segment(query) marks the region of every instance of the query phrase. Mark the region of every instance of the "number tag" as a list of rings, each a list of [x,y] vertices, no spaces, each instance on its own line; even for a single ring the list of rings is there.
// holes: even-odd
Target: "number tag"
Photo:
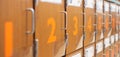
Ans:
[[[88,8],[94,8],[94,0],[85,0],[85,7]]]
[[[73,20],[75,24],[74,25],[74,29],[76,30],[73,31],[73,35],[77,35],[78,33],[78,19],[75,15],[73,19]]]
[[[48,26],[52,25],[51,26],[52,28],[51,33],[48,39],[48,42],[46,43],[52,43],[56,41],[56,37],[55,34],[54,36],[56,27],[56,23],[54,19],[55,18],[51,18],[49,19],[48,20]]]
[[[82,3],[82,0],[68,0],[68,3],[66,3],[70,6],[75,6],[79,7]]]

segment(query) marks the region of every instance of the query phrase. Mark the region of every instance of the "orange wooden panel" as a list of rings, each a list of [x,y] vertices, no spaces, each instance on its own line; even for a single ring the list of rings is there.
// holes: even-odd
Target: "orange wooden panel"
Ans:
[[[106,57],[110,57],[110,53],[109,49],[105,51]]]
[[[97,19],[96,17],[97,28],[96,41],[101,40],[99,39],[103,39],[103,28],[102,30],[103,24],[102,26],[103,20],[103,0],[96,0],[96,9],[97,17],[96,15]]]
[[[105,13],[104,18],[105,16],[104,21],[105,25],[104,23],[105,30],[104,37],[106,38],[110,36],[111,34],[112,29],[110,27],[110,18],[109,14],[110,8],[109,10],[110,5],[109,7],[109,2],[104,1],[104,12],[105,10],[104,15]]]
[[[33,40],[32,41],[28,41],[31,40],[32,36],[31,38],[27,37],[26,30],[26,21],[27,17],[28,19],[32,17],[30,16],[31,17],[27,16],[26,15],[26,10],[28,7],[32,7],[32,0],[27,0],[29,1],[23,0],[11,0],[13,1],[7,0],[1,0],[0,5],[1,9],[0,10],[0,21],[1,25],[0,26],[3,28],[0,28],[0,30],[4,30],[0,32],[0,37],[2,41],[0,41],[1,42],[3,43],[0,43],[0,46],[2,46],[0,49],[1,50],[0,53],[0,57],[20,57],[27,56],[25,55],[29,53],[28,49],[29,50],[30,47],[31,49],[33,42],[32,44]],[[32,42],[29,44],[27,43]]]
[[[35,6],[36,10],[35,14],[36,18],[36,33],[35,37],[39,40],[38,47],[38,57],[57,57],[61,56],[60,57],[64,55],[65,53],[65,47],[66,49],[65,44],[66,46],[65,37],[65,28],[66,30],[65,26],[64,22],[65,22],[64,16],[66,12],[64,10],[64,4],[65,6],[64,2],[65,4],[64,0],[55,0],[57,1],[49,0],[39,0],[38,4]]]
[[[85,31],[85,38],[84,42],[85,46],[86,46],[94,42],[95,42],[95,37],[94,24],[95,20],[94,22],[95,18],[94,20],[95,13],[95,9],[94,4],[95,6],[95,1],[93,0],[85,0],[85,11],[84,9],[85,13],[84,21]]]
[[[116,27],[116,17],[117,19],[116,15],[117,11],[116,13],[116,5],[111,3],[111,7],[112,19],[112,34],[113,36],[116,32],[115,33]]]
[[[114,47],[113,49],[112,47],[111,57],[114,57],[115,53]]]
[[[83,7],[82,8],[83,4],[83,2],[82,4],[83,0],[79,0],[79,3],[78,0],[72,0],[73,2],[68,1],[70,2],[68,2],[67,11],[67,18],[68,16],[67,23],[67,28],[68,38],[69,36],[68,40],[67,53],[68,54],[74,51],[83,47],[82,45],[83,43],[83,36],[82,38],[83,34],[83,27],[82,29],[83,23],[83,13],[82,15],[83,11],[82,13],[83,9],[82,11]],[[77,5],[75,3],[76,1]]]

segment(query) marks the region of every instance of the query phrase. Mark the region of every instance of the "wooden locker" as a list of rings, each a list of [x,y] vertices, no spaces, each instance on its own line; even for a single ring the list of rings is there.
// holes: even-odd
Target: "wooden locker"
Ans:
[[[32,16],[30,11],[27,11],[27,8],[32,8],[32,0],[26,0],[28,1],[24,0],[1,0],[0,3],[0,8],[1,6],[0,13],[0,20],[1,18],[0,23],[1,23],[0,26],[1,26],[0,31],[1,29],[0,36],[0,47],[1,45],[0,49],[0,51],[1,49],[0,54],[1,52],[0,57],[25,57],[29,56],[30,57],[29,55],[31,54],[32,57],[32,52],[29,50],[32,50],[33,39],[32,35],[34,34],[29,33],[31,34],[26,34],[28,29],[29,30],[31,31],[31,21],[32,17],[30,16]],[[27,25],[30,24],[29,26]]]
[[[36,11],[35,14],[36,12],[35,16],[36,14],[36,36],[35,34],[36,40],[37,38],[39,42],[38,45],[38,57],[60,57],[64,55],[65,55],[66,43],[67,43],[66,40],[65,32],[66,28],[65,25],[66,27],[65,21],[66,23],[65,18],[66,20],[65,16],[68,14],[65,12],[65,0],[39,0],[35,7]]]
[[[68,0],[67,5],[67,28],[68,40],[67,53],[68,54],[74,51],[83,47],[83,26],[82,28],[83,24],[83,0]]]

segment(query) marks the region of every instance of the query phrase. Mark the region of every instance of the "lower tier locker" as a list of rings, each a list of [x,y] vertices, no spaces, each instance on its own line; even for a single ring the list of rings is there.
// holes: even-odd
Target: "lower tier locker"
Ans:
[[[118,36],[118,55],[116,56],[120,56],[120,36]],[[119,33],[118,32],[118,34],[119,34]]]
[[[83,49],[82,47],[81,49],[79,49],[66,55],[66,57],[83,57],[83,51],[82,53]]]
[[[105,47],[104,46],[105,50],[104,48],[104,54],[102,54],[106,56],[104,57],[109,57],[110,55],[110,37],[108,37],[104,39],[104,43]]]
[[[115,53],[115,56],[118,56],[119,53],[119,34],[118,34],[118,30],[116,29],[116,34],[115,34],[115,51],[116,53]],[[116,27],[117,28],[117,27]]]
[[[110,52],[110,56],[113,57],[115,56],[115,45],[114,47],[115,43],[114,44],[115,40],[114,38],[116,37],[113,35],[110,36],[111,40]]]
[[[94,57],[94,52],[95,48],[94,44],[96,44],[94,43],[92,44],[88,45],[90,46],[83,47],[85,48],[84,52],[84,56],[87,57]]]
[[[97,41],[96,44],[96,57],[103,57],[103,40],[99,40],[101,41]]]

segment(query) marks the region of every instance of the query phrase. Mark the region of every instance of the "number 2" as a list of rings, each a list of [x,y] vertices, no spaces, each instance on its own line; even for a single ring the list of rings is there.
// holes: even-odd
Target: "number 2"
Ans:
[[[56,36],[54,35],[56,27],[56,23],[54,19],[55,18],[49,18],[47,24],[48,22],[48,26],[50,26],[51,24],[52,29],[49,37],[47,43],[52,43],[56,41]]]

